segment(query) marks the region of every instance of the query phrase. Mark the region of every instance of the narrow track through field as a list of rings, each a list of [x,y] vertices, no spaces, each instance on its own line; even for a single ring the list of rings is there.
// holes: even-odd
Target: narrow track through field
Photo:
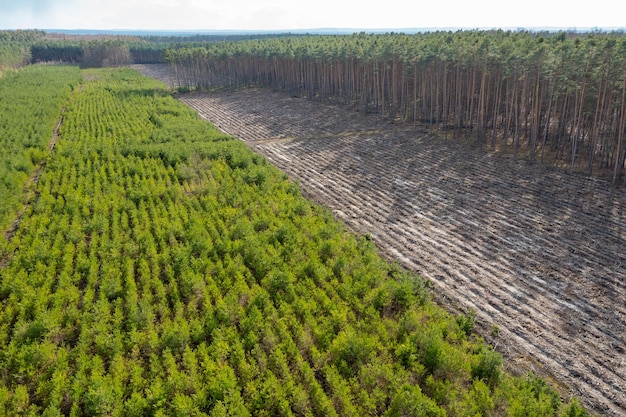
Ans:
[[[382,121],[377,117],[263,90],[247,90],[234,93],[187,94],[178,97],[224,131],[239,138],[301,184],[304,193],[325,206],[354,231],[372,236],[382,253],[431,280],[440,299],[444,299],[450,309],[464,310],[474,307],[486,338],[493,325],[499,327],[498,347],[517,370],[532,370],[553,380],[602,415],[626,415],[626,193],[600,181],[475,150],[467,144],[438,139],[423,131]]]

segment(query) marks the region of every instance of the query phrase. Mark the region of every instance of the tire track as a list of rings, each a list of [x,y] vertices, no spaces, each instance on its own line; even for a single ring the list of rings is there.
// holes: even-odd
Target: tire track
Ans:
[[[484,333],[519,371],[531,370],[554,379],[563,388],[562,395],[577,395],[591,410],[606,415],[626,415],[626,253],[626,195],[623,189],[613,189],[608,183],[486,153],[462,143],[440,140],[424,132],[388,123],[355,112],[274,93],[253,90],[234,93],[194,94],[179,97],[225,132],[238,137],[300,183],[304,193],[323,204],[357,233],[369,233],[383,253],[432,281],[438,297],[455,311],[475,308]],[[490,326],[499,326],[500,339],[490,339]]]

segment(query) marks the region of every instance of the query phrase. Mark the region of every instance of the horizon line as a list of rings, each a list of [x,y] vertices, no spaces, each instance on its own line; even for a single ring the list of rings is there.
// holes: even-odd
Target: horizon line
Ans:
[[[105,29],[75,28],[24,28],[0,29],[9,31],[14,30],[41,30],[48,33],[76,32],[80,33],[95,32],[103,34],[143,33],[147,32],[179,34],[202,34],[221,33],[272,34],[321,32],[328,33],[388,33],[392,32],[403,33],[413,33],[439,31],[492,31],[496,30],[511,31],[544,31],[591,32],[595,31],[608,32],[626,31],[626,26],[590,26],[586,27],[566,26],[527,26],[507,27],[485,26],[481,27],[463,26],[452,26],[446,27],[381,27],[377,28],[341,27],[327,27],[284,29],[155,29],[133,28],[109,28]]]

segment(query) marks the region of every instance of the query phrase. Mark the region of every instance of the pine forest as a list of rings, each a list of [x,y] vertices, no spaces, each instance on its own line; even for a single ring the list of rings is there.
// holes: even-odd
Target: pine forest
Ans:
[[[626,40],[622,33],[589,33],[583,34],[494,31],[460,31],[417,34],[355,34],[351,36],[318,36],[219,43],[198,47],[168,49],[165,53],[173,81],[183,88],[234,88],[244,86],[264,86],[320,101],[342,104],[363,112],[372,112],[392,121],[428,125],[447,137],[471,142],[488,149],[493,149],[590,175],[597,174],[615,182],[624,181],[626,104]]]

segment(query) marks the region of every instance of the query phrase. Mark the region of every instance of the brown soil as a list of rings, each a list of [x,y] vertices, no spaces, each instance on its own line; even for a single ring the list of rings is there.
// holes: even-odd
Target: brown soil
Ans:
[[[355,232],[370,235],[384,254],[432,281],[438,300],[453,312],[475,309],[484,336],[506,356],[510,369],[520,372],[531,370],[555,382],[565,397],[578,396],[593,412],[614,416],[626,414],[626,192],[602,181],[477,150],[464,143],[442,140],[427,132],[384,122],[376,117],[263,90],[249,90],[230,93],[189,94],[178,97],[224,131],[239,138],[301,184],[306,195],[329,208]],[[498,339],[491,336],[493,325],[499,327]]]

